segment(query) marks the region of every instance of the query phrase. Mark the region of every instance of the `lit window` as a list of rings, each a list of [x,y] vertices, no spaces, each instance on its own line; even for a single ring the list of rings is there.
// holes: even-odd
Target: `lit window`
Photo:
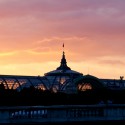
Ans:
[[[78,90],[82,91],[91,90],[92,89],[92,85],[89,83],[85,83],[83,84],[79,84],[78,86]]]
[[[42,85],[38,85],[37,88],[42,90],[45,91],[47,89]]]

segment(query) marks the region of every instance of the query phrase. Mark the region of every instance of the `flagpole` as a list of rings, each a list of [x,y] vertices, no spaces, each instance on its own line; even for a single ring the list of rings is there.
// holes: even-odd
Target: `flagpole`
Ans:
[[[63,44],[63,53],[64,51],[64,42]]]

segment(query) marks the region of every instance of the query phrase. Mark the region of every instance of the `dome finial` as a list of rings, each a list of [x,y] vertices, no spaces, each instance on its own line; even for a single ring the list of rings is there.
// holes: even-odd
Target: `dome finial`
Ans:
[[[64,42],[62,48],[63,46],[63,54],[64,52]]]
[[[63,44],[63,49],[64,47],[64,42]]]
[[[64,47],[64,42],[62,48],[63,46],[63,54],[62,58],[66,59],[65,58],[65,54]]]
[[[70,67],[67,66],[67,64],[65,56],[64,47],[64,42],[62,46],[63,48],[63,53],[62,58],[60,63],[61,63],[59,67],[58,66],[57,70],[64,70],[62,71],[67,70],[71,70]]]

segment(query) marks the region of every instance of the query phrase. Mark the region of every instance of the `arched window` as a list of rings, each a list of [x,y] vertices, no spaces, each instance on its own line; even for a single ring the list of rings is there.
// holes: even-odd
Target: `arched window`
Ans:
[[[92,85],[89,83],[82,83],[84,84],[79,84],[78,86],[78,90],[82,91],[91,90],[92,89]]]

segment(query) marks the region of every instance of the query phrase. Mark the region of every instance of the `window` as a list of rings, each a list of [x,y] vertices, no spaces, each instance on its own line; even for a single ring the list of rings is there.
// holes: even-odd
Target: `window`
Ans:
[[[89,83],[83,83],[78,85],[78,90],[82,91],[91,90],[92,89],[92,85]]]

